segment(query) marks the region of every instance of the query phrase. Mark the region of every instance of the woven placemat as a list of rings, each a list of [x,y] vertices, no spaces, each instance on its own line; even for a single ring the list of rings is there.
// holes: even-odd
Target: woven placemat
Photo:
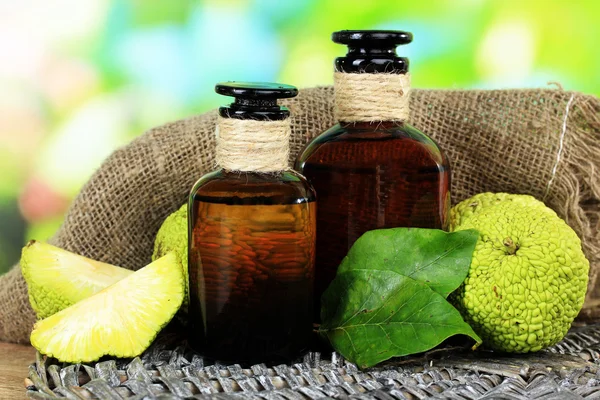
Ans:
[[[455,347],[438,349],[419,356],[394,359],[377,367],[362,371],[335,353],[326,358],[319,353],[308,353],[297,364],[268,366],[261,364],[245,368],[235,365],[211,364],[185,346],[175,346],[180,338],[175,334],[162,335],[140,358],[103,360],[97,363],[72,365],[59,363],[54,359],[42,357],[38,352],[36,362],[29,367],[27,395],[34,399],[303,399],[337,398],[342,399],[420,399],[427,398],[452,399],[600,399],[600,324],[574,327],[562,342],[542,352],[524,355],[508,355],[484,351],[474,352]]]

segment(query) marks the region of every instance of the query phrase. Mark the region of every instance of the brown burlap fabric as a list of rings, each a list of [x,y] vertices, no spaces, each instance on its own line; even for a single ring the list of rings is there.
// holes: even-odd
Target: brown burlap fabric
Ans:
[[[591,262],[590,287],[582,315],[592,318],[600,315],[600,282],[596,280],[600,261],[600,100],[592,96],[558,90],[446,91],[414,90],[411,98],[412,124],[437,140],[448,155],[453,165],[452,199],[456,202],[483,191],[527,193],[545,201],[578,232],[583,241],[585,251]],[[216,113],[209,113],[165,125],[151,130],[112,154],[84,187],[73,203],[63,225],[52,240],[53,244],[95,259],[138,270],[150,261],[155,235],[164,218],[183,204],[192,185],[201,175],[214,168],[215,143],[214,132]],[[302,90],[300,96],[287,102],[293,114],[292,157],[296,156],[308,140],[333,124],[333,90],[329,87]],[[15,268],[0,279],[0,340],[26,342],[35,317],[28,303],[26,287],[19,268]]]

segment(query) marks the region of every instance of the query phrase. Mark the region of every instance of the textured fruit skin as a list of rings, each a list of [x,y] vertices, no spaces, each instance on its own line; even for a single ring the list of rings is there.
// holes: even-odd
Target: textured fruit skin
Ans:
[[[30,340],[32,345],[42,353],[64,362],[76,363],[94,361],[105,355],[123,358],[139,356],[152,342],[158,333],[173,317],[182,303],[184,295],[184,277],[177,258],[174,254],[170,253],[98,293],[35,324]]]
[[[189,302],[188,263],[188,221],[187,204],[184,204],[182,207],[168,216],[161,226],[156,236],[152,258],[153,261],[161,257],[170,252],[174,252],[177,256],[183,268],[185,280],[185,296],[184,303],[182,307],[182,312],[187,312],[187,306]]]
[[[459,203],[452,208],[450,212],[450,231],[454,231],[459,226],[472,216],[489,207],[497,204],[501,202],[512,202],[516,204],[538,206],[546,212],[555,213],[542,202],[529,195],[525,195],[504,193],[498,193],[484,192],[476,195]]]
[[[502,200],[483,206],[467,217],[453,230],[474,229],[479,230],[480,236],[474,252],[469,273],[463,285],[453,293],[450,299],[473,329],[480,335],[485,346],[501,351],[519,353],[534,352],[555,344],[563,338],[583,305],[588,281],[589,263],[583,253],[580,240],[575,232],[551,210],[538,201],[533,201],[529,198],[516,199]]]
[[[30,303],[38,318],[42,319],[50,316],[96,293],[133,273],[133,271],[97,261],[81,256],[43,242],[31,241],[23,248],[20,262],[22,273],[27,284]]]

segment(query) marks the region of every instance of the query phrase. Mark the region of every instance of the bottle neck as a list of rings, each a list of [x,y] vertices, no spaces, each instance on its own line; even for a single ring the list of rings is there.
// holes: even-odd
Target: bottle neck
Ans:
[[[264,121],[219,117],[217,123],[217,136],[216,159],[218,166],[228,171],[253,172],[275,172],[287,170],[290,154],[289,141],[291,134],[290,118],[280,120]]]
[[[362,122],[376,122],[383,121],[402,122],[409,119],[410,74],[382,73],[356,73],[334,72],[335,103],[335,116],[337,120],[345,123]]]
[[[380,74],[384,73],[391,74],[406,74],[409,69],[409,60],[405,57],[398,57],[396,53],[396,46],[391,46],[388,48],[379,48],[359,47],[350,46],[347,56],[336,58],[334,63],[336,71],[348,73],[363,73]]]

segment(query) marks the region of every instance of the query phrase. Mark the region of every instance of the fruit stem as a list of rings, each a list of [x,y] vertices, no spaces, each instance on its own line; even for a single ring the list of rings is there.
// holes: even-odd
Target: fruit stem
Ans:
[[[506,237],[503,241],[503,244],[506,248],[508,254],[510,255],[514,255],[516,252],[518,248],[516,244],[514,242],[510,237]]]

